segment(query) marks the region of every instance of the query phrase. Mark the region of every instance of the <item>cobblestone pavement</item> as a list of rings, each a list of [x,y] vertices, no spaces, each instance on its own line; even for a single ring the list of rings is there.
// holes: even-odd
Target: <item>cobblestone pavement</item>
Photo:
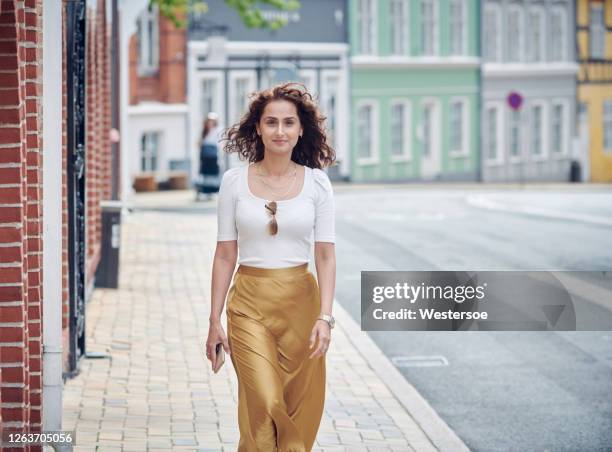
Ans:
[[[214,201],[189,209],[191,198],[184,195],[158,195],[169,205],[156,209],[155,195],[143,196],[142,208],[124,216],[121,233],[120,290],[95,289],[87,307],[87,349],[89,353],[100,353],[109,356],[96,359],[83,359],[80,364],[80,375],[66,382],[64,390],[63,430],[76,430],[77,450],[163,451],[168,450],[235,451],[239,437],[237,422],[237,383],[234,370],[229,359],[218,374],[213,374],[203,352],[208,327],[211,268],[216,234]],[[341,323],[332,333],[332,343],[327,356],[327,390],[325,410],[314,451],[424,451],[437,450],[424,432],[356,348]],[[336,302],[334,312],[343,309]]]

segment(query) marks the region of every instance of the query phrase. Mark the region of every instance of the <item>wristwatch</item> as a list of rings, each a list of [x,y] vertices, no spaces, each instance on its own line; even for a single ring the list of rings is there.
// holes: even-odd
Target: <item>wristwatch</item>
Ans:
[[[333,316],[325,314],[323,314],[316,320],[323,320],[327,322],[329,325],[331,330],[332,329],[333,329],[335,325],[335,320]]]

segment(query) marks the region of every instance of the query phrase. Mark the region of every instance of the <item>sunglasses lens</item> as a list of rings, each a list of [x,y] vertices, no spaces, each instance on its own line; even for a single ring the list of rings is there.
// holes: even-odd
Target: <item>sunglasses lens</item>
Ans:
[[[268,226],[269,230],[269,233],[272,235],[276,235],[278,231],[278,226],[276,220],[273,218],[269,224]]]

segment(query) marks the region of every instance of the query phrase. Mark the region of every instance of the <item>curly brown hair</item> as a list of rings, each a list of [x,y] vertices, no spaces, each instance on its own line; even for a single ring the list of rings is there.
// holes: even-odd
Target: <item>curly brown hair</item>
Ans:
[[[226,142],[223,148],[226,153],[238,153],[241,159],[246,159],[251,163],[261,161],[264,156],[264,145],[262,139],[257,133],[256,127],[262,116],[265,106],[270,102],[276,100],[286,100],[292,102],[296,107],[298,115],[303,131],[303,136],[298,141],[292,152],[291,160],[299,164],[314,168],[322,169],[333,164],[335,160],[335,151],[327,142],[327,138],[324,128],[326,117],[321,114],[311,95],[303,84],[291,82],[278,85],[268,89],[252,94],[248,110],[242,117],[239,122],[225,131],[223,138]]]

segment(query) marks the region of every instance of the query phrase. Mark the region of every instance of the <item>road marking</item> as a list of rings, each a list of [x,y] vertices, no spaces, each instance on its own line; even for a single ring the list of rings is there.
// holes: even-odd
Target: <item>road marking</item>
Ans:
[[[391,357],[391,361],[398,367],[402,368],[413,367],[435,367],[448,366],[449,364],[447,358],[441,355],[432,355],[428,356],[395,356]]]

